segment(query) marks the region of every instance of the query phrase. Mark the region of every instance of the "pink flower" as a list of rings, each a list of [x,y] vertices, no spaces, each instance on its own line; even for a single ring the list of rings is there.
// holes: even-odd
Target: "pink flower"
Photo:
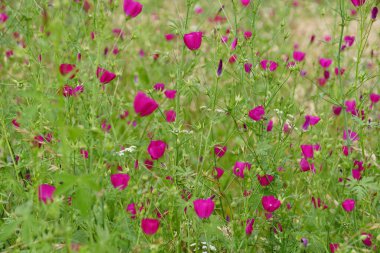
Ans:
[[[164,112],[165,116],[167,122],[174,122],[176,119],[176,112],[173,110],[168,110]]]
[[[156,219],[144,218],[146,219],[142,219],[141,223],[141,227],[143,231],[146,235],[152,235],[156,233],[160,225],[160,221]]]
[[[120,190],[124,190],[128,185],[130,178],[131,177],[127,174],[119,173],[117,174],[113,174],[110,176],[111,182],[114,188],[116,188]]]
[[[245,7],[246,7],[250,4],[250,0],[241,0],[241,4]]]
[[[250,63],[246,63],[245,62],[244,67],[246,73],[250,73],[252,69],[252,64]]]
[[[225,146],[215,145],[214,148],[214,152],[216,156],[220,158],[224,156],[227,150],[227,147]]]
[[[235,63],[237,59],[237,55],[235,54],[234,54],[230,56],[229,61],[230,64],[234,64]]]
[[[350,113],[355,116],[359,113],[358,112],[356,108],[356,101],[354,100],[347,100],[346,102],[345,100],[346,112],[350,112]]]
[[[231,44],[231,50],[235,50],[237,46],[238,40],[236,37]]]
[[[152,140],[149,145],[147,150],[149,154],[153,160],[157,160],[163,156],[167,147],[167,144],[163,141],[159,140],[153,141],[155,140]]]
[[[157,91],[163,91],[165,88],[165,84],[161,83],[157,83],[154,85],[154,89]]]
[[[227,43],[228,41],[228,36],[222,36],[221,39],[222,44],[223,43]]]
[[[0,23],[5,23],[7,21],[8,17],[9,16],[5,13],[0,13]]]
[[[328,206],[323,203],[320,198],[317,198],[317,201],[313,196],[312,198],[312,202],[314,206],[314,208],[319,208],[324,207],[322,208],[323,210],[328,208]]]
[[[49,201],[53,201],[53,195],[56,189],[57,188],[53,186],[48,184],[41,184],[38,188],[38,196],[39,200],[45,203],[45,204]]]
[[[261,105],[259,106],[258,106],[249,111],[248,115],[252,120],[256,121],[260,121],[263,117],[265,115],[265,111],[263,106]]]
[[[153,99],[149,97],[144,93],[140,91],[139,91],[136,96],[134,100],[134,104],[133,104],[135,112],[141,117],[147,116],[153,113],[158,107],[158,106],[157,102]]]
[[[261,202],[263,207],[266,211],[271,213],[277,210],[281,205],[281,204],[280,200],[277,199],[272,195],[268,196],[263,196]]]
[[[307,115],[305,117],[305,121],[302,127],[304,131],[308,130],[309,126],[313,126],[317,124],[320,120],[321,119],[317,116]]]
[[[326,58],[320,58],[319,62],[322,67],[324,68],[328,68],[332,63],[332,59]]]
[[[252,36],[252,32],[250,31],[245,31],[244,34],[244,38],[247,40],[251,38]]]
[[[376,6],[372,8],[371,13],[371,19],[374,20],[375,20],[378,14],[378,9]]]
[[[303,154],[305,158],[314,158],[314,150],[320,150],[320,146],[318,145],[301,145],[301,149]]]
[[[212,199],[198,199],[193,202],[194,208],[195,211],[199,218],[204,219],[210,218],[209,217],[213,213],[215,206],[215,204]]]
[[[329,245],[330,251],[331,253],[335,253],[335,251],[339,248],[339,244],[337,243],[330,243]]]
[[[358,169],[352,169],[352,177],[357,180],[360,180],[361,178],[361,171]]]
[[[12,123],[15,128],[19,128],[20,127],[20,123],[16,120],[18,119],[14,119],[13,118]]]
[[[200,14],[203,13],[203,8],[201,6],[197,5],[196,7],[195,5],[194,11],[196,14]]]
[[[356,7],[358,6],[362,6],[365,2],[367,0],[351,0],[352,4]]]
[[[333,106],[332,108],[334,115],[339,116],[342,110],[342,107],[338,106]]]
[[[217,167],[215,168],[214,169],[216,173],[215,177],[216,179],[220,179],[224,173],[224,170],[220,168]]]
[[[89,155],[88,151],[84,149],[80,149],[80,153],[83,157],[84,159],[88,159],[88,155]]]
[[[358,141],[359,139],[359,137],[357,133],[348,129],[346,133],[346,131],[343,132],[343,140],[347,140],[348,138],[352,141]]]
[[[294,51],[293,54],[293,59],[298,62],[302,62],[304,59],[306,54],[304,52],[298,51]]]
[[[380,100],[380,94],[372,93],[371,92],[370,97],[371,102],[370,109],[372,109],[374,104],[378,103]]]
[[[351,199],[346,199],[342,204],[343,209],[347,212],[349,212],[353,211],[353,210],[355,207],[355,200]]]
[[[309,161],[305,158],[301,158],[300,163],[300,167],[302,172],[305,172],[311,170],[313,172],[315,172],[315,168],[313,163],[309,163]]]
[[[257,178],[261,186],[268,186],[274,179],[274,177],[272,175],[266,174],[262,176],[258,175],[257,174]]]
[[[202,32],[190,32],[192,33],[185,34],[183,38],[184,40],[184,42],[188,49],[192,50],[197,50],[200,48],[202,41]]]
[[[175,38],[175,34],[165,34],[165,39],[168,41],[170,41],[174,39]]]
[[[373,235],[369,233],[361,233],[362,236],[367,236],[362,240],[363,244],[364,244],[369,247],[372,246],[372,241]]]
[[[251,235],[253,231],[253,227],[255,220],[256,219],[251,218],[253,219],[247,219],[246,223],[246,227],[245,229],[246,235]]]
[[[351,47],[353,44],[355,40],[355,36],[345,36],[344,39],[345,42],[348,47]]]
[[[250,170],[251,168],[251,164],[247,162],[241,162],[237,161],[234,166],[233,171],[233,172],[237,177],[244,178],[244,170],[246,169]]]
[[[97,78],[99,79],[100,83],[105,84],[106,84],[112,81],[116,76],[115,74],[103,68],[98,67],[96,73]]]
[[[139,15],[141,12],[143,8],[143,5],[139,2],[132,0],[124,0],[124,3],[123,8],[125,13],[128,17],[133,18]]]
[[[174,99],[176,95],[177,91],[175,90],[166,90],[164,93],[167,98],[170,99]]]
[[[131,214],[131,218],[134,219],[136,218],[137,211],[136,210],[136,205],[135,203],[131,203],[130,205],[129,203],[126,209],[127,212]]]
[[[260,64],[263,70],[268,70],[268,69],[272,72],[276,70],[278,66],[277,62],[271,61],[265,59],[261,61]]]
[[[72,72],[76,67],[76,65],[72,64],[61,64],[59,68],[60,73],[64,76]],[[70,77],[71,79],[75,77],[75,73]]]
[[[267,125],[267,129],[266,130],[267,132],[271,132],[273,128],[273,120],[270,120]]]

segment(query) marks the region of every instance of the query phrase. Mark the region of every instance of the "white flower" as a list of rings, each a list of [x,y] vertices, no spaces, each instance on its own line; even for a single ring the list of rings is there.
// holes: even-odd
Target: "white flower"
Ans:
[[[124,156],[124,154],[125,152],[132,153],[136,150],[136,146],[131,146],[127,148],[124,148],[124,149],[120,151],[115,153],[116,155],[120,156]]]

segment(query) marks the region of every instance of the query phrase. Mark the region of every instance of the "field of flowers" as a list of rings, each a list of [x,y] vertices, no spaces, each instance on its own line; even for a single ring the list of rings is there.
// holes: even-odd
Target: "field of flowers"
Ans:
[[[379,0],[90,0],[0,0],[0,94],[1,98],[0,171],[0,252],[320,252],[380,252],[380,23],[378,13]]]

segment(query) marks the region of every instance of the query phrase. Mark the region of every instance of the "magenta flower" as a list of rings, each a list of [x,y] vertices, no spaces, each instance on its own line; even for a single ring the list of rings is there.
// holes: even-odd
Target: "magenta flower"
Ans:
[[[371,13],[371,19],[374,20],[375,20],[378,14],[378,9],[376,6],[372,8]]]
[[[0,13],[0,23],[5,23],[7,21],[8,17],[9,16],[5,13]]]
[[[106,84],[112,81],[116,76],[115,74],[103,68],[98,67],[96,73],[97,78],[99,79],[100,83],[105,84]]]
[[[362,176],[361,175],[361,171],[358,169],[352,169],[351,173],[352,171],[352,177],[357,180],[360,180]]]
[[[332,59],[326,58],[320,58],[319,62],[321,66],[321,67],[326,68],[328,68],[332,63]]]
[[[80,149],[80,153],[83,157],[84,159],[88,159],[89,154],[87,150],[83,149]]]
[[[236,37],[231,44],[231,50],[235,50],[238,42],[238,40]]]
[[[214,154],[218,157],[220,158],[224,156],[227,150],[227,147],[225,146],[215,145],[214,148]]]
[[[278,66],[277,62],[271,61],[265,59],[261,61],[260,64],[263,70],[268,70],[272,72],[276,70]]]
[[[267,125],[267,129],[266,130],[267,132],[271,132],[273,128],[273,120],[270,120]]]
[[[153,160],[157,160],[163,156],[167,147],[167,144],[163,141],[159,140],[153,141],[155,140],[152,140],[149,145],[147,150],[149,154]]]
[[[309,163],[309,161],[305,158],[301,158],[300,163],[300,167],[302,172],[305,172],[311,170],[313,172],[315,172],[315,168],[313,163]]]
[[[355,36],[345,36],[344,39],[345,42],[348,47],[351,47],[353,44],[355,40]]]
[[[339,244],[337,243],[330,243],[329,245],[330,251],[331,253],[335,253],[335,251],[339,248]]]
[[[261,202],[263,207],[266,211],[271,213],[277,210],[281,205],[281,204],[280,200],[277,199],[272,195],[268,196],[263,196]]]
[[[298,62],[302,62],[304,59],[306,54],[304,52],[298,51],[294,51],[293,54],[293,59]]]
[[[133,104],[135,112],[141,117],[147,116],[153,113],[158,107],[158,106],[157,102],[153,99],[149,97],[144,93],[140,91],[139,91],[136,96],[134,100],[134,104]]]
[[[339,116],[342,110],[342,107],[338,106],[333,106],[332,108],[334,115]]]
[[[247,40],[251,38],[253,34],[252,33],[251,31],[245,31],[244,34],[244,38]]]
[[[257,178],[261,186],[267,186],[274,180],[274,176],[268,174],[262,175],[264,176],[257,175]]]
[[[250,0],[241,0],[241,4],[245,7],[246,7],[250,4]]]
[[[76,65],[72,64],[65,64],[65,63],[60,65],[59,70],[62,76],[63,74],[63,76],[67,75],[73,71],[76,67]],[[69,78],[74,78],[75,74],[75,73]]]
[[[136,209],[136,205],[135,203],[131,203],[130,205],[129,203],[126,209],[127,212],[130,213],[132,219],[135,219],[136,217],[137,212]]]
[[[244,69],[246,73],[250,73],[252,69],[252,64],[250,63],[245,63],[244,65]]]
[[[15,128],[19,128],[20,127],[20,123],[16,120],[18,119],[14,119],[10,122],[12,122],[12,124]]]
[[[343,132],[343,140],[347,140],[348,138],[352,141],[358,141],[359,139],[359,137],[357,133],[348,129],[346,133],[346,131]]]
[[[224,173],[224,170],[220,168],[216,167],[217,168],[214,168],[216,174],[215,177],[216,179],[220,179]]]
[[[111,182],[114,188],[116,188],[120,190],[124,190],[128,185],[130,178],[131,177],[127,174],[120,173],[116,174],[112,174],[110,177]]]
[[[253,227],[255,220],[256,219],[251,218],[253,219],[247,219],[246,223],[246,227],[245,229],[246,235],[251,235],[253,231]]]
[[[372,109],[374,104],[378,103],[380,100],[380,94],[372,93],[371,92],[370,97],[371,102],[370,109]]]
[[[53,195],[56,189],[57,188],[53,186],[48,184],[41,184],[38,188],[38,196],[39,200],[45,203],[45,204],[49,201],[53,202]]]
[[[176,112],[173,110],[168,110],[164,112],[166,120],[166,121],[170,123],[175,121],[176,119]]]
[[[317,145],[301,145],[301,149],[304,156],[304,158],[314,158],[314,150],[318,151],[319,149],[320,151],[320,147],[317,143]]]
[[[369,247],[373,245],[372,244],[373,235],[369,233],[361,233],[362,236],[364,236],[366,237],[362,240],[363,244],[364,244]]]
[[[317,124],[320,120],[321,119],[317,116],[307,115],[305,117],[305,121],[302,127],[304,131],[308,130],[309,126],[313,126]]]
[[[157,91],[163,91],[165,88],[165,84],[161,83],[156,83],[153,88]]]
[[[188,48],[193,51],[193,50],[197,50],[200,48],[202,41],[202,32],[190,32],[192,33],[185,34],[183,38],[184,42],[187,47]]]
[[[167,98],[170,99],[174,99],[176,95],[177,91],[175,90],[166,90],[164,93]]]
[[[244,178],[244,170],[246,169],[250,170],[251,168],[251,164],[247,162],[241,162],[237,161],[234,166],[233,171],[233,172],[237,177]]]
[[[349,212],[353,211],[353,210],[355,207],[355,200],[351,199],[346,199],[342,204],[343,209],[347,212]]]
[[[204,219],[210,218],[209,217],[213,213],[215,206],[215,204],[213,200],[211,199],[198,199],[193,202],[194,208],[195,211],[199,218]]]
[[[345,100],[346,112],[350,112],[351,114],[355,116],[356,114],[357,116],[358,112],[356,108],[356,101],[354,100],[347,100],[346,102]]]
[[[261,105],[259,106],[258,106],[249,111],[248,115],[252,120],[256,121],[260,121],[263,117],[265,115],[265,111],[263,106]]]
[[[160,223],[160,221],[156,219],[144,218],[146,219],[142,219],[141,223],[141,227],[143,231],[146,235],[152,235],[156,233],[159,227]]]
[[[352,4],[356,7],[358,6],[362,6],[365,2],[367,0],[351,0]]]
[[[139,15],[141,12],[143,8],[143,6],[140,2],[132,0],[124,0],[124,3],[123,8],[125,13],[128,17],[133,18]]]
[[[175,34],[165,34],[165,39],[168,41],[170,41],[174,39],[175,38]]]

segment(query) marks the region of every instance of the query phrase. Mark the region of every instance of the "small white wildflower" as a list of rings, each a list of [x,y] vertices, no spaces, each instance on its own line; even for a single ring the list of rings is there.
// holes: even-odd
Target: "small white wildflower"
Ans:
[[[116,152],[116,155],[120,156],[124,156],[124,153],[127,152],[132,153],[136,150],[136,146],[131,146],[129,147],[124,149],[118,152]]]

